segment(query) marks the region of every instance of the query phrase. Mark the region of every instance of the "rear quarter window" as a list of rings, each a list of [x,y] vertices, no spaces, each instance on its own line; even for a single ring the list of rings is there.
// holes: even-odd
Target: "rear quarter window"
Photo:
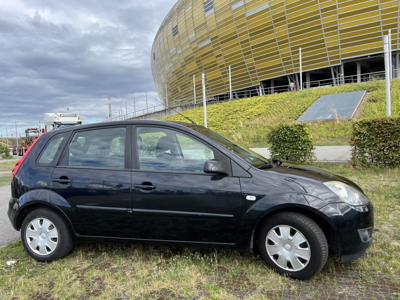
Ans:
[[[61,147],[67,135],[63,134],[59,134],[51,138],[49,142],[46,145],[39,158],[38,163],[42,165],[50,165],[54,164],[58,156],[61,151]]]

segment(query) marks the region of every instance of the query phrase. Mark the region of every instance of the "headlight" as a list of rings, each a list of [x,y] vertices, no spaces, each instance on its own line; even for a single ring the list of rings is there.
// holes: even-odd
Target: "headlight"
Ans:
[[[361,192],[354,188],[342,182],[336,181],[331,181],[329,182],[325,182],[324,185],[326,186],[333,192],[344,202],[352,206],[361,206],[366,205],[368,204],[368,200]]]

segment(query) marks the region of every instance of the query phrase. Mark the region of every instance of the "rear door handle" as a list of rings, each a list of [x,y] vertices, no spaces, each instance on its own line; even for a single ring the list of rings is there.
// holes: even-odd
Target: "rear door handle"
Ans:
[[[71,181],[68,177],[64,176],[62,176],[58,178],[53,180],[53,182],[59,183],[62,184],[70,184],[71,182]]]
[[[144,183],[138,185],[134,185],[134,188],[137,189],[145,191],[152,191],[156,189],[156,188],[152,183],[148,182],[144,182]]]

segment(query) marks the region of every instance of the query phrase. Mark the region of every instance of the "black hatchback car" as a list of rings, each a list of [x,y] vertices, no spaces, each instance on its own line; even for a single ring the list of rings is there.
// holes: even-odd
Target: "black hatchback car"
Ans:
[[[347,179],[316,169],[287,166],[266,159],[233,143],[212,131],[197,125],[151,121],[126,121],[73,127],[48,133],[39,138],[13,170],[12,191],[8,215],[14,227],[20,231],[25,250],[34,258],[41,261],[50,261],[66,256],[73,248],[74,240],[80,238],[117,239],[187,245],[221,246],[250,249],[260,254],[267,264],[280,273],[299,279],[307,279],[320,272],[326,263],[329,252],[347,262],[361,257],[372,241],[373,221],[372,205],[358,186]]]

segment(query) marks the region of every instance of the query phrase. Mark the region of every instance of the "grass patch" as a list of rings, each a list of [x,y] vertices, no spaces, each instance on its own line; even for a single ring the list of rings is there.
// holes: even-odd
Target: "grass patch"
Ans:
[[[376,211],[376,225],[375,242],[364,258],[349,265],[338,264],[330,260],[319,278],[306,282],[300,282],[281,277],[264,266],[260,259],[251,255],[227,250],[174,249],[166,247],[158,247],[111,243],[107,244],[87,243],[80,244],[70,256],[62,260],[48,264],[35,262],[24,253],[20,242],[0,249],[0,299],[87,299],[91,298],[104,299],[228,299],[274,299],[278,298],[303,299],[335,299],[339,297],[357,299],[388,299],[400,297],[400,261],[397,256],[400,250],[400,170],[356,169],[346,165],[319,165],[326,169],[350,178],[362,186],[374,203]],[[16,264],[10,267],[5,263],[10,260],[17,260]]]
[[[0,163],[0,187],[7,185],[9,185],[11,181],[11,171],[14,166],[15,166],[16,162],[14,161],[6,161],[8,162],[4,162]]]
[[[362,107],[358,119],[365,119],[381,117],[385,117],[385,88],[384,81],[372,81],[367,83],[357,84],[351,84],[339,87],[334,87],[306,90],[294,93],[285,93],[233,101],[208,106],[208,123],[210,128],[239,143],[249,147],[264,147],[268,145],[267,137],[271,129],[279,125],[291,123],[298,119],[316,100],[325,95],[364,90],[368,92],[367,98]],[[327,122],[310,124],[310,129],[315,145],[342,145],[349,144],[351,131],[351,121],[340,121],[336,122]],[[393,83],[393,116],[400,116],[400,81],[396,79]],[[183,113],[199,124],[203,124],[203,108],[196,108]],[[166,120],[188,122],[178,115],[166,118]]]

